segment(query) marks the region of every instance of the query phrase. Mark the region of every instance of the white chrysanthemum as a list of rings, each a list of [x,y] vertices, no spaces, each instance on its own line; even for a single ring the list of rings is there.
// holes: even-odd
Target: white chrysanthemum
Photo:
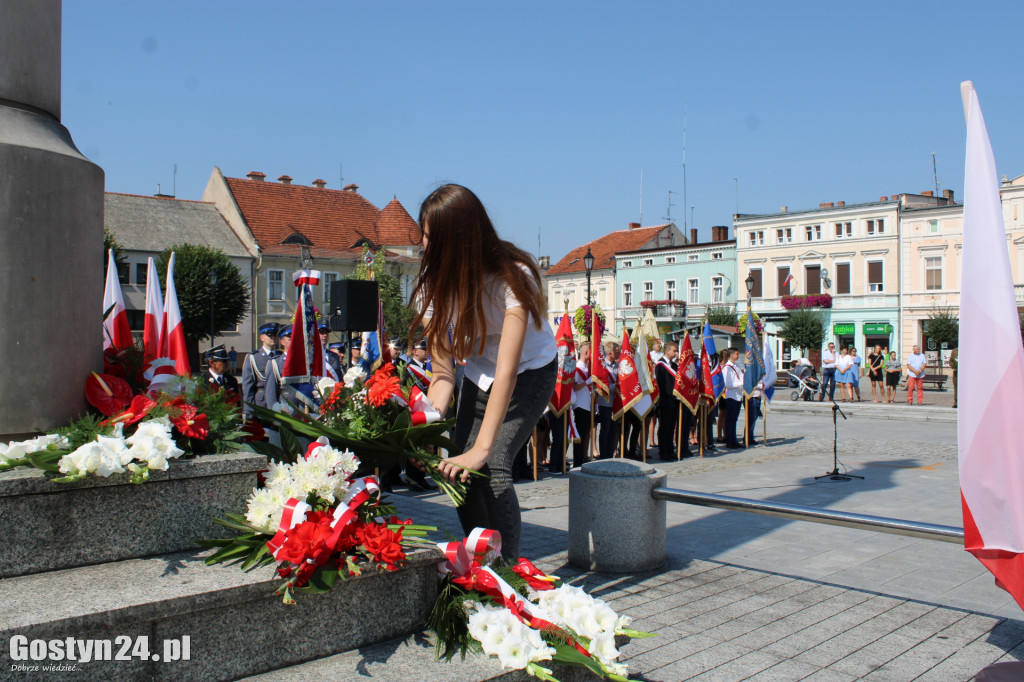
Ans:
[[[282,508],[274,502],[272,493],[266,489],[254,489],[252,496],[249,498],[246,519],[249,523],[271,533],[277,526],[272,526],[271,519],[275,511],[279,511]]]
[[[291,480],[291,469],[290,464],[271,461],[264,477],[266,487],[273,487],[283,485]]]
[[[361,367],[357,365],[349,369],[345,374],[343,378],[343,381],[346,388],[354,388],[356,381],[364,381],[366,374]]]
[[[317,388],[321,396],[325,399],[330,396],[334,389],[336,383],[335,379],[328,377],[321,377],[316,384]]]

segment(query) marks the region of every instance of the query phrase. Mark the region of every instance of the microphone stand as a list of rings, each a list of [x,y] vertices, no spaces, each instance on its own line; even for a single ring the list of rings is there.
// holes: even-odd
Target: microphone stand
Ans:
[[[837,414],[841,416],[845,421],[847,418],[837,403],[833,399],[832,404],[832,416],[834,427],[834,446],[833,450],[834,458],[834,466],[833,470],[823,475],[815,477],[815,481],[822,478],[827,478],[838,481],[848,481],[853,478],[864,479],[864,477],[847,473],[843,474],[838,471],[837,443],[838,439]]]

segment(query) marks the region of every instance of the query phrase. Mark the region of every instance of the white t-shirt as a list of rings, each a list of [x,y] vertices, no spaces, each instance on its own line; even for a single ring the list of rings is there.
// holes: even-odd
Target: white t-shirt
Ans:
[[[907,363],[912,371],[914,378],[923,377],[927,363],[927,359],[925,355],[920,353],[908,355]]]
[[[573,407],[590,411],[591,399],[591,383],[584,383],[582,387],[573,391]],[[582,360],[577,360],[576,365],[576,375],[573,382],[587,381],[591,378],[586,362]]]
[[[485,281],[482,300],[484,312],[484,349],[478,354],[465,358],[465,378],[471,381],[484,391],[488,391],[494,380],[500,339],[506,311],[522,305],[511,288],[504,282],[490,275]],[[557,351],[554,333],[549,322],[545,319],[541,320],[541,328],[537,329],[531,315],[527,322],[525,338],[518,368],[518,373],[543,367],[555,359]],[[428,307],[424,317],[431,318],[432,308]]]

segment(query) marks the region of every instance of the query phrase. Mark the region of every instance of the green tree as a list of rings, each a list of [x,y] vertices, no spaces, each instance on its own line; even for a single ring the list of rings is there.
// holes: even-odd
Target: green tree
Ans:
[[[172,251],[176,253],[174,279],[191,366],[196,370],[199,366],[199,341],[210,339],[220,331],[233,328],[244,319],[249,311],[250,293],[242,273],[221,250],[194,244],[178,244],[162,252],[158,258],[157,267],[161,282],[166,282],[167,265]],[[214,300],[214,330],[211,334],[211,290],[209,274],[212,269],[218,274]]]
[[[789,316],[779,332],[780,336],[789,342],[791,346],[808,351],[821,348],[825,337],[825,326],[819,313],[809,308],[790,311]]]
[[[117,240],[115,235],[110,229],[105,227],[104,230],[104,237],[103,274],[105,278],[108,265],[110,249],[113,249],[115,261],[115,266],[117,270],[119,281],[123,284],[128,283],[129,269],[124,249]]]
[[[382,302],[386,328],[388,336],[401,338],[403,341],[409,339],[411,326],[416,314],[403,299],[400,280],[388,271],[384,248],[374,252],[374,262],[372,268],[368,267],[365,262],[365,256],[370,250],[364,246],[362,260],[348,279],[361,280],[368,280],[372,269],[373,278],[378,284],[380,298]]]
[[[942,345],[946,344],[955,347],[959,336],[959,318],[951,308],[940,309],[936,307],[925,322],[924,329],[929,339],[935,341],[938,346],[939,372],[941,373],[943,368],[942,359]]]
[[[721,305],[719,306],[709,306],[706,311],[705,316],[707,322],[713,325],[728,326],[736,326],[737,322],[737,315],[735,306]]]

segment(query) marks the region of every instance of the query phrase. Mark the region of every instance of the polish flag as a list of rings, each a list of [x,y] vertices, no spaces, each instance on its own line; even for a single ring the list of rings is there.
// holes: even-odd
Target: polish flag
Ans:
[[[300,380],[286,383],[306,383],[310,378],[325,376],[324,367],[324,355],[315,317],[312,294],[312,286],[319,284],[321,272],[314,270],[301,270],[293,274],[293,280],[299,289],[298,303],[293,320],[292,340],[282,368],[282,377],[296,377]]]
[[[160,342],[161,338],[161,328],[163,320],[163,303],[156,265],[153,257],[148,257],[148,265],[146,299],[143,340],[145,357],[148,362],[161,356]]]
[[[133,341],[117,273],[114,252],[111,248],[108,253],[108,265],[104,292],[103,309],[105,316],[103,321],[104,337],[103,350],[112,347],[117,350],[132,347]]]
[[[191,374],[180,310],[174,282],[174,273],[175,253],[172,252],[168,263],[165,290],[165,296],[163,310],[163,322],[161,328],[161,340],[159,356],[166,356],[174,361],[176,373],[180,376],[187,376]]]
[[[643,417],[650,411],[657,396],[657,385],[653,378],[650,366],[650,356],[645,334],[641,329],[638,333],[637,346],[634,359],[635,361],[636,373],[642,394],[631,408],[638,416]]]
[[[785,287],[789,285],[794,279],[794,276],[791,272],[784,280],[782,286]]]
[[[960,84],[967,124],[959,347],[959,389],[958,442],[960,479],[966,552],[972,553],[995,576],[995,582],[1024,607],[1024,451],[1020,438],[1020,411],[1024,401],[1024,356],[1008,253],[996,165],[978,98],[971,81]]]
[[[567,312],[562,317],[556,336],[558,365],[555,389],[549,401],[549,406],[552,414],[557,417],[561,417],[571,405],[576,367],[575,348],[570,317]]]

